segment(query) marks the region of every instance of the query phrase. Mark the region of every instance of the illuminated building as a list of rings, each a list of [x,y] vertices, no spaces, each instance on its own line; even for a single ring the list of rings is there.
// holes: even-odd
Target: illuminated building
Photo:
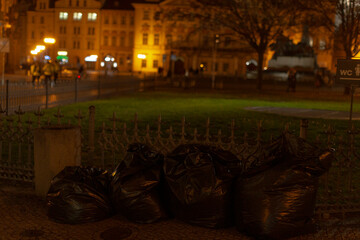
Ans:
[[[238,40],[232,32],[222,29],[215,31],[201,27],[197,20],[190,18],[184,19],[174,16],[164,17],[164,13],[180,5],[184,5],[185,1],[168,0],[162,1],[156,0],[37,0],[33,8],[27,12],[25,28],[26,40],[26,50],[18,51],[29,59],[42,59],[46,54],[53,59],[57,58],[70,67],[76,67],[78,61],[89,69],[114,68],[122,72],[129,71],[145,73],[156,73],[163,68],[163,75],[170,73],[181,74],[186,70],[199,71],[208,75],[214,72],[218,75],[244,76],[246,69],[246,63],[250,60],[257,61],[257,55],[254,51],[246,42]],[[333,60],[332,41],[325,32],[319,31],[313,32],[311,28],[309,43],[312,43],[317,56],[317,61],[320,66],[329,68],[333,67]],[[34,49],[36,45],[43,44],[44,37],[51,37],[57,40],[54,45],[46,44],[46,49],[40,55],[32,55],[30,51]],[[301,34],[295,33],[289,37],[296,42],[301,39]],[[265,65],[272,55],[270,50],[265,56]]]

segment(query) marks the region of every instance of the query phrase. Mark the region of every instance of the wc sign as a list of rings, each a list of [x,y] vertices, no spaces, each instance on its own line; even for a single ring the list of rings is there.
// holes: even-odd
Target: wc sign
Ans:
[[[337,60],[337,68],[336,81],[341,83],[350,84],[359,84],[360,86],[360,60],[343,60],[339,59],[341,60]]]

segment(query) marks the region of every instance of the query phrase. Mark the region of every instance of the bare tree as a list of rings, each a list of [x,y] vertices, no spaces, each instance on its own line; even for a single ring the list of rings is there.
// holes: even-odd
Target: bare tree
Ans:
[[[209,21],[232,30],[235,34],[245,41],[257,52],[258,58],[258,66],[257,89],[262,89],[262,83],[264,55],[270,44],[288,28],[294,25],[298,16],[296,7],[293,3],[293,1],[283,0],[195,0],[194,8],[201,9],[201,11],[196,11],[199,13],[199,17],[205,21]]]
[[[335,37],[340,41],[344,51],[347,59],[350,59],[356,55],[360,50],[358,46],[359,45],[360,23],[360,0],[301,0],[303,1],[298,1],[299,7],[314,17],[313,19],[317,19],[317,26],[325,27],[328,31],[335,33]]]

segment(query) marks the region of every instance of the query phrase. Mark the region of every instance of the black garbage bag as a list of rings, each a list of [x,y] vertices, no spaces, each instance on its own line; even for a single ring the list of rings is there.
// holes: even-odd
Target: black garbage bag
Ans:
[[[232,209],[233,197],[232,192],[235,176],[241,173],[241,164],[237,157],[230,152],[210,146],[194,144],[179,145],[174,151],[165,158],[164,165],[165,176],[169,191],[170,206],[171,210],[175,217],[191,224],[212,228],[218,228],[228,226],[232,224],[234,218]]]
[[[139,223],[151,223],[166,217],[166,212],[162,203],[162,180],[163,176],[162,167],[164,157],[160,153],[155,151],[145,144],[135,143],[129,146],[124,160],[118,165],[113,173],[113,179],[111,184],[112,194],[112,201],[117,212],[120,213],[130,220]]]
[[[56,222],[72,224],[77,224],[98,221],[106,218],[112,215],[112,209],[109,197],[110,174],[106,171],[94,168],[86,167],[70,166],[65,168],[61,172],[54,177],[52,181],[47,195],[48,217]]]
[[[242,153],[242,157],[247,169],[241,178],[238,179],[236,189],[236,198],[235,207],[237,226],[239,230],[244,232],[259,239],[282,239],[315,232],[316,228],[313,220],[315,209],[315,203],[319,177],[329,169],[332,161],[333,155],[330,150],[322,150],[313,146],[302,139],[289,134],[285,134],[271,144],[266,146],[250,147]]]

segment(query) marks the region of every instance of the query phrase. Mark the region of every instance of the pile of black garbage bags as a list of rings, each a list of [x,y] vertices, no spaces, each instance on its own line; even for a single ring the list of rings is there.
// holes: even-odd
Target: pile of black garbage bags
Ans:
[[[47,197],[49,219],[63,223],[76,224],[102,220],[115,214],[119,214],[136,223],[151,223],[159,220],[173,217],[195,225],[212,228],[220,228],[236,225],[238,230],[258,239],[282,239],[315,232],[314,216],[316,195],[319,177],[330,168],[333,155],[330,150],[322,150],[293,135],[286,133],[272,143],[254,146],[244,145],[240,147],[240,159],[230,152],[216,147],[197,144],[187,144],[179,146],[166,156],[143,144],[135,143],[129,146],[126,156],[113,172],[93,168],[75,167],[67,167],[53,179]]]

